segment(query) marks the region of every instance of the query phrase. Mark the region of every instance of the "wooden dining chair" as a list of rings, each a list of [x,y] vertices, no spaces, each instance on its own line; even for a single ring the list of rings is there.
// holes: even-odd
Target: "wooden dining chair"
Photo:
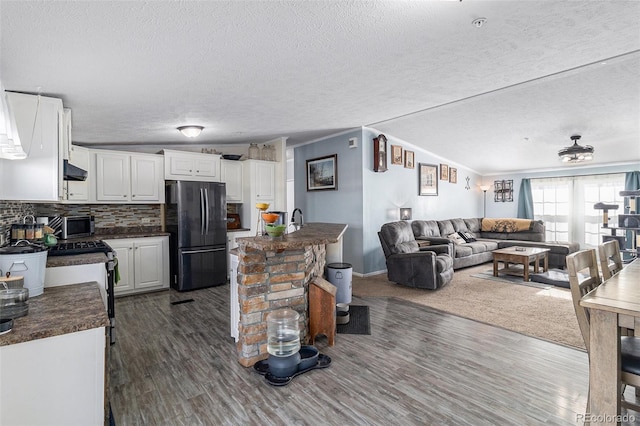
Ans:
[[[622,259],[618,240],[609,240],[598,246],[598,253],[600,261],[600,264],[603,276],[603,280],[607,280],[612,276],[619,272],[623,267]]]
[[[573,303],[581,333],[588,353],[590,352],[590,318],[588,309],[579,304],[582,297],[602,284],[602,280],[599,274],[595,248],[576,252],[567,256],[566,260]],[[621,336],[621,384],[640,388],[640,338],[629,336]],[[640,412],[640,406],[621,399],[621,403],[627,408]],[[587,405],[587,413],[589,410],[589,405]]]

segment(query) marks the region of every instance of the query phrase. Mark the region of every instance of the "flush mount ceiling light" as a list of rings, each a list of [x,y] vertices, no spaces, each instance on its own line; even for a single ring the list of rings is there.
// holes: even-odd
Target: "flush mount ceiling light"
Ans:
[[[558,152],[559,157],[562,162],[569,163],[577,163],[587,161],[589,161],[593,159],[594,148],[589,145],[582,146],[578,144],[578,140],[582,137],[579,135],[573,135],[570,139],[575,142],[572,146],[564,148]]]
[[[177,127],[177,131],[178,129],[184,136],[192,138],[199,136],[202,131],[205,128],[202,126],[193,125],[189,125],[187,126],[183,126]]]

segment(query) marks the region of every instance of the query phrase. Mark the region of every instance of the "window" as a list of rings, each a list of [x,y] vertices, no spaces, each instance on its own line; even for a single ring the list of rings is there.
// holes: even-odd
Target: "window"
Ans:
[[[545,222],[547,241],[570,241],[580,243],[581,247],[593,248],[602,243],[602,235],[611,235],[611,231],[603,229],[602,210],[597,210],[592,207],[598,202],[620,205],[619,209],[609,211],[609,226],[616,226],[618,210],[623,212],[623,198],[618,193],[624,189],[624,174],[607,174],[539,179],[531,179],[531,186],[534,205],[534,218]]]

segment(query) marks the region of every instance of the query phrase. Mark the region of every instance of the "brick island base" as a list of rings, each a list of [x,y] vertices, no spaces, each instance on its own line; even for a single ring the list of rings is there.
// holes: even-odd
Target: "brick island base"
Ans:
[[[251,367],[256,361],[267,358],[267,333],[266,318],[271,311],[287,307],[294,309],[300,314],[300,335],[302,343],[307,341],[308,320],[308,296],[309,282],[318,276],[322,276],[325,263],[325,245],[315,245],[297,249],[277,251],[262,251],[251,248],[239,248],[238,287],[238,297],[240,306],[239,335],[237,346],[240,364]]]
[[[314,279],[323,275],[326,262],[326,244],[340,242],[347,225],[331,224],[308,224],[299,231],[285,236],[281,239],[271,239],[267,237],[247,237],[238,239],[238,298],[240,314],[239,319],[237,350],[240,364],[248,367],[268,357],[267,346],[267,331],[266,318],[271,311],[287,307],[294,308],[300,315],[301,342],[306,343],[309,339],[308,301],[309,283]]]

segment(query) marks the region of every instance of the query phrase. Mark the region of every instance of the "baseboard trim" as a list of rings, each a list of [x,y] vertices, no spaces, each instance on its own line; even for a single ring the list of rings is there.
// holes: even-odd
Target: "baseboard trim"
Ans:
[[[364,274],[359,273],[357,274],[354,273],[353,275],[356,275],[360,277],[364,278],[381,274],[386,273],[388,273],[387,272],[386,268],[385,270],[376,271]]]

